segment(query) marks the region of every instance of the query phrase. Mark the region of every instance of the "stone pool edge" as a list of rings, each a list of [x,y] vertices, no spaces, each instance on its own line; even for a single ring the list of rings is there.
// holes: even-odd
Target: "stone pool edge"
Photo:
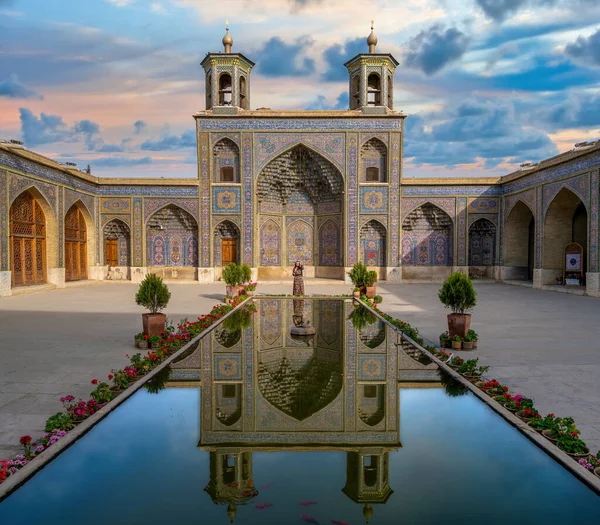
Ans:
[[[248,297],[229,312],[199,334],[180,349],[147,374],[128,387],[123,393],[108,403],[94,414],[72,429],[61,439],[30,462],[17,473],[12,475],[0,485],[0,503],[18,489],[56,457],[82,437],[94,426],[100,422],[114,410],[144,386],[145,383],[160,371],[173,362],[179,356],[211,331],[222,323],[225,319],[254,298]]]
[[[476,395],[483,402],[545,452],[596,493],[600,497],[600,479],[582,467],[573,459],[551,442],[543,437],[536,431],[518,418],[511,412],[484,393],[474,385],[436,356],[427,351],[423,346],[417,343],[380,315],[378,311],[361,301],[354,299],[356,303],[368,309],[382,321],[400,334],[401,338],[411,344],[438,365],[438,367],[446,372]]]

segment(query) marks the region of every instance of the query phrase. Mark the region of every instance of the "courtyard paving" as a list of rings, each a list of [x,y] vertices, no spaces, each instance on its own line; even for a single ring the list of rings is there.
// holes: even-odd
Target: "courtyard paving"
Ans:
[[[60,290],[0,299],[0,458],[17,453],[19,436],[26,434],[40,436],[46,418],[61,409],[59,398],[70,393],[77,397],[87,397],[92,388],[91,379],[104,379],[112,367],[121,367],[126,363],[125,354],[133,352],[133,334],[141,330],[141,308],[134,303],[136,284],[103,282],[69,287]],[[491,367],[490,374],[509,385],[512,389],[534,398],[541,412],[574,416],[581,429],[583,437],[595,453],[600,447],[600,346],[599,341],[600,303],[598,299],[498,284],[477,283],[478,305],[474,313],[472,326],[480,335],[479,349],[469,353]],[[380,284],[379,291],[384,298],[382,309],[415,325],[426,339],[436,342],[440,332],[445,330],[447,312],[436,297],[440,284]],[[192,319],[207,311],[223,297],[225,285],[171,284],[172,299],[167,310],[169,318],[177,321],[185,317]],[[343,284],[308,280],[305,293],[326,294],[349,293],[350,287]],[[291,284],[263,284],[260,293],[291,293]]]

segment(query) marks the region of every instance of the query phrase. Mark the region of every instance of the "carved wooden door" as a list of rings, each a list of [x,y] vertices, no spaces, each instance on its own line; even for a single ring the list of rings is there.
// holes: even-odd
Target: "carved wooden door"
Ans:
[[[118,239],[106,239],[106,244],[105,249],[106,259],[105,264],[109,266],[119,266],[118,253]]]
[[[222,266],[225,266],[232,262],[237,263],[237,239],[233,238],[222,238]]]
[[[82,280],[87,278],[87,231],[84,218],[80,210],[74,205],[65,216],[65,276],[67,281]]]

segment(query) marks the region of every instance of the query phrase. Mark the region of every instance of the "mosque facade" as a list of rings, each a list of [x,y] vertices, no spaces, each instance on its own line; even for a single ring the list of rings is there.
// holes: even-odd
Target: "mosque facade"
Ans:
[[[220,279],[222,267],[230,262],[247,263],[258,280],[290,277],[294,261],[304,262],[306,277],[342,279],[356,262],[363,261],[385,281],[440,280],[458,269],[475,276],[506,282],[521,281],[538,289],[562,282],[570,259],[580,269],[571,275],[571,282],[588,295],[600,297],[599,216],[600,141],[577,144],[572,150],[502,177],[403,179],[404,113],[394,108],[394,76],[398,63],[392,55],[376,52],[377,39],[372,31],[364,51],[347,62],[350,109],[341,111],[279,111],[268,108],[250,109],[252,60],[232,50],[233,41],[228,31],[223,40],[224,52],[207,54],[201,64],[206,76],[205,109],[193,115],[197,128],[198,179],[103,179],[35,153],[16,141],[0,141],[0,297],[34,286],[63,287],[71,280],[128,279],[138,283],[149,271],[170,279],[189,279],[207,283]],[[579,257],[564,259],[567,245],[580,246]]]

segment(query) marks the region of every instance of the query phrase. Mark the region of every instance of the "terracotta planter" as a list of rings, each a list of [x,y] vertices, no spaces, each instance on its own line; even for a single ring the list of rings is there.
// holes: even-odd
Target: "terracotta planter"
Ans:
[[[557,441],[557,439],[553,437],[552,438],[552,433],[551,431],[546,429],[542,431],[542,435],[546,438],[554,443],[558,442]]]
[[[375,296],[376,294],[377,296],[376,290],[376,286],[368,286],[370,287],[366,287],[366,296],[370,298]]]
[[[471,341],[464,341],[463,340],[462,345],[463,350],[472,350],[473,348],[473,342]]]
[[[448,320],[448,326],[449,332],[451,336],[459,335],[462,339],[466,336],[470,329],[471,314],[450,314],[447,316]]]
[[[161,313],[155,314],[142,314],[143,326],[143,330],[144,334],[150,337],[156,335],[160,335],[165,329],[166,319],[166,315]]]
[[[517,411],[516,414],[517,417],[522,420],[526,422],[528,422],[536,418],[533,416],[527,416],[524,411]]]
[[[595,473],[593,474],[600,478],[600,467],[599,467],[595,469],[594,469],[593,473]]]
[[[453,341],[455,340],[451,341],[451,348],[455,350],[461,350],[462,346],[462,342],[460,341]]]
[[[226,295],[232,299],[238,297],[245,287],[241,286],[233,286],[227,285],[226,288]]]
[[[586,459],[589,457],[590,453],[589,449],[586,448],[587,452],[585,453],[580,454],[576,453],[569,453],[565,451],[564,452],[574,459],[578,461],[581,459]]]
[[[440,339],[440,348],[449,348],[448,344],[448,340],[444,340]]]
[[[244,295],[249,296],[247,297],[253,296],[253,291],[245,289],[243,293]]]
[[[477,349],[478,345],[478,341],[476,340],[471,342],[473,343],[472,349],[473,347],[473,349]]]
[[[149,348],[149,344],[147,340],[143,339],[144,340],[137,340],[136,338],[135,343],[136,348],[141,349],[147,349]]]
[[[544,429],[538,429],[532,426],[532,421],[531,419],[528,423],[528,427],[529,426],[534,430],[540,433],[541,435]]]
[[[361,292],[359,291],[354,291],[353,293],[353,297],[358,298],[360,298]]]

